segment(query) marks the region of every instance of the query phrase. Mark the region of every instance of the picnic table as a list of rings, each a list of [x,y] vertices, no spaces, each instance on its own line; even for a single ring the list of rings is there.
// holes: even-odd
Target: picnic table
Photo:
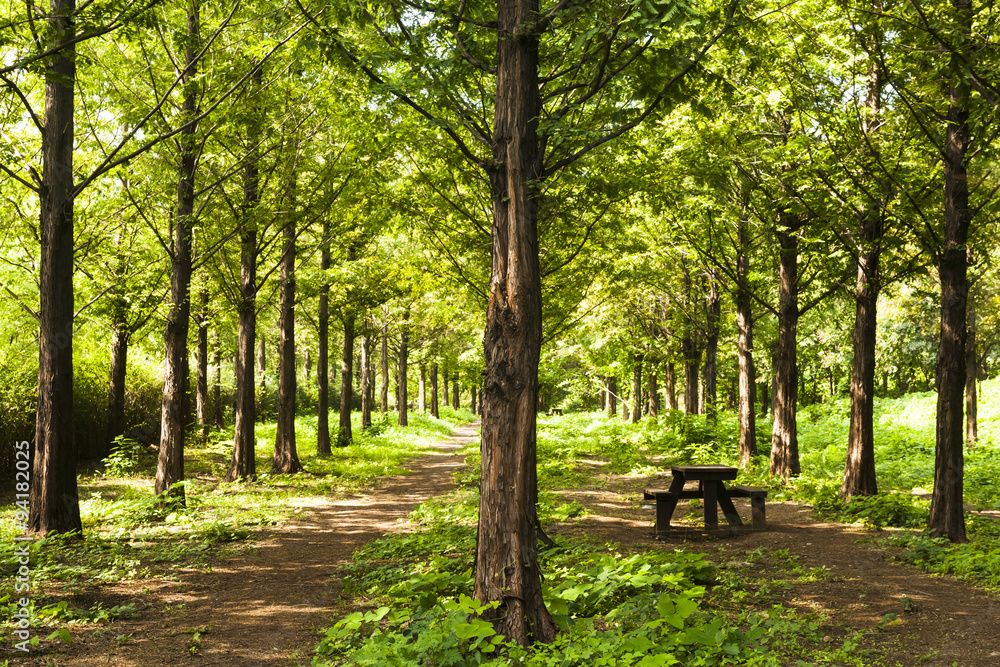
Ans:
[[[704,500],[704,523],[707,530],[718,530],[718,509],[721,508],[731,528],[743,527],[743,523],[732,502],[732,497],[746,497],[751,499],[752,530],[766,530],[765,507],[766,490],[737,485],[727,489],[724,482],[736,480],[738,468],[721,465],[681,465],[671,467],[672,481],[669,489],[644,489],[644,499],[656,501],[656,531],[658,536],[670,533],[670,522],[678,501],[687,498],[699,498]],[[689,482],[697,482],[697,488],[686,488]]]

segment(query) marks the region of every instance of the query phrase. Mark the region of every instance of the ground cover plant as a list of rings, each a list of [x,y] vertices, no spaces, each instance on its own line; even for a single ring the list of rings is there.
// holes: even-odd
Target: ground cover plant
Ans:
[[[0,509],[0,575],[0,625],[6,635],[15,627],[19,595],[15,594],[16,550],[27,544],[31,569],[30,623],[32,628],[53,628],[51,638],[69,642],[79,627],[96,627],[118,618],[131,618],[143,613],[142,603],[134,600],[112,605],[102,600],[101,588],[111,584],[176,580],[179,571],[211,571],[215,562],[253,548],[255,532],[304,513],[316,501],[370,485],[375,478],[406,473],[403,462],[422,452],[458,424],[474,419],[468,411],[442,408],[439,419],[423,414],[413,415],[407,428],[383,422],[365,432],[358,423],[354,443],[322,457],[316,453],[315,416],[299,416],[296,421],[301,460],[307,472],[294,475],[261,474],[255,484],[221,482],[233,444],[215,431],[202,441],[192,441],[185,451],[188,468],[185,505],[159,503],[152,493],[152,478],[156,454],[132,443],[121,442],[108,458],[104,470],[81,476],[80,489],[85,533],[83,539],[71,534],[59,534],[22,544],[12,539],[17,533],[12,503]],[[260,423],[257,428],[259,470],[268,470],[274,423]]]

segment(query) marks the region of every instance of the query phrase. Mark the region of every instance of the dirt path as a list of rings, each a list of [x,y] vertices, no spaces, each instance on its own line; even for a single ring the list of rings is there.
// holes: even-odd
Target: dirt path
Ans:
[[[386,478],[368,492],[313,507],[307,517],[261,534],[254,552],[218,564],[211,573],[185,572],[180,583],[165,583],[141,598],[146,609],[138,621],[115,621],[103,634],[79,633],[72,645],[30,655],[27,659],[14,658],[14,665],[51,665],[166,667],[185,665],[241,667],[308,665],[319,638],[315,629],[329,625],[330,614],[341,595],[341,580],[331,576],[337,566],[346,563],[359,546],[384,534],[400,530],[402,520],[415,506],[433,496],[444,494],[454,486],[452,473],[464,464],[457,450],[477,437],[478,424],[460,426],[451,437],[434,446],[440,451],[408,462],[409,475]],[[196,654],[191,651],[195,629],[212,628],[201,634]],[[132,635],[124,644],[115,638]],[[130,597],[123,587],[122,598]]]

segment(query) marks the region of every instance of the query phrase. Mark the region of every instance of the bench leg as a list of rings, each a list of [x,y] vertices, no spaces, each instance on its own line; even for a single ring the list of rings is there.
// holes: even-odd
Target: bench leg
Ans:
[[[757,494],[751,495],[752,530],[766,530],[765,499],[763,495]]]
[[[666,494],[658,494],[656,500],[656,532],[658,536],[668,534],[670,530],[670,522],[677,503],[677,496],[671,493]]]

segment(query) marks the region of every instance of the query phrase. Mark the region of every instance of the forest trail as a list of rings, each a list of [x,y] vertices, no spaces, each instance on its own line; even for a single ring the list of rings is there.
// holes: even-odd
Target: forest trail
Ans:
[[[71,645],[32,654],[12,664],[123,667],[175,667],[179,665],[254,667],[309,665],[318,639],[317,629],[327,626],[341,595],[341,582],[334,574],[336,567],[349,561],[353,552],[366,542],[403,528],[401,521],[420,503],[454,488],[453,473],[465,464],[457,451],[478,437],[478,423],[459,426],[451,436],[433,445],[438,451],[405,463],[412,474],[379,479],[376,486],[361,493],[314,506],[302,518],[262,532],[252,552],[218,563],[212,572],[183,572],[180,583],[166,583],[145,597],[146,608],[138,621],[115,621],[105,634],[79,633]],[[201,634],[196,653],[191,650],[197,629],[211,628]],[[115,638],[131,634],[132,638],[121,645]]]

